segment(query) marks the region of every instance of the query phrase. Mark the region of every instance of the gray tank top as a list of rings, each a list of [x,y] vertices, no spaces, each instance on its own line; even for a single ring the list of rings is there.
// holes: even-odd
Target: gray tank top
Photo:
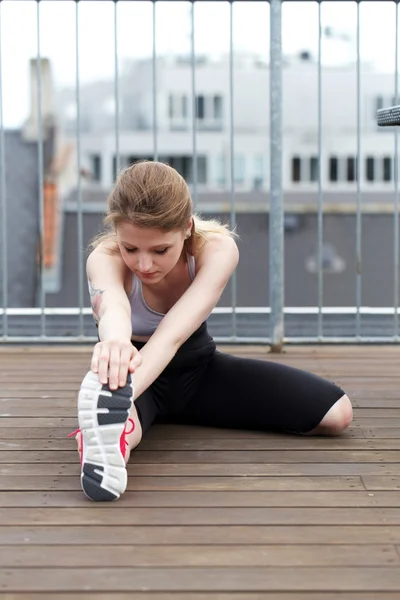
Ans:
[[[131,291],[128,297],[131,307],[132,335],[141,336],[150,336],[154,333],[165,314],[152,310],[146,303],[143,296],[142,285],[142,281],[133,274]],[[193,256],[187,255],[188,272],[193,282],[195,275],[195,260]]]

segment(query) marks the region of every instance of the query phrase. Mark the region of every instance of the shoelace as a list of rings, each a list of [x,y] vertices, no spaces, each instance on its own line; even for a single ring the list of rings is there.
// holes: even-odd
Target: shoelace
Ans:
[[[123,432],[120,439],[120,444],[121,452],[125,457],[125,449],[129,444],[127,440],[126,441],[126,436],[133,432],[135,428],[135,424],[133,420],[134,419],[128,418],[128,420],[126,424]],[[128,432],[127,427],[128,423],[131,423],[131,428]]]

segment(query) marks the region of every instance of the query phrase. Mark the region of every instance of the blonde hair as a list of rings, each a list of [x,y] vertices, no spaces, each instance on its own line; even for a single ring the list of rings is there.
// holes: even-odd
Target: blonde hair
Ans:
[[[108,241],[116,242],[116,228],[119,223],[128,221],[140,227],[159,228],[166,231],[183,230],[188,226],[189,221],[193,217],[193,223],[190,235],[184,242],[184,249],[189,254],[195,255],[213,234],[219,234],[237,237],[227,224],[221,224],[217,219],[203,220],[199,215],[193,214],[193,204],[189,188],[181,175],[173,168],[165,163],[149,161],[139,161],[126,168],[120,173],[107,201],[107,213],[104,219],[104,225],[108,228],[93,239],[90,246],[94,248],[102,241]]]

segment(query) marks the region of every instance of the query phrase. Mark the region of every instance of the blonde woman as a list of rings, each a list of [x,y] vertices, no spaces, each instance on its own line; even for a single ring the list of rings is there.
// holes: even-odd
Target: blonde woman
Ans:
[[[84,379],[79,393],[78,406],[79,431],[75,432],[81,457],[81,482],[84,493],[94,501],[116,500],[127,487],[126,465],[131,451],[140,443],[142,436],[157,418],[167,416],[177,422],[219,427],[253,429],[301,434],[337,435],[347,428],[352,418],[352,407],[349,399],[339,387],[312,374],[273,362],[236,357],[217,351],[214,341],[207,331],[206,320],[215,306],[238,263],[239,255],[233,231],[213,220],[202,220],[193,214],[193,206],[188,186],[176,170],[163,163],[149,161],[134,164],[121,173],[108,199],[107,231],[94,241],[94,248],[87,261],[87,270],[93,315],[98,327],[99,342],[94,347],[90,370]]]

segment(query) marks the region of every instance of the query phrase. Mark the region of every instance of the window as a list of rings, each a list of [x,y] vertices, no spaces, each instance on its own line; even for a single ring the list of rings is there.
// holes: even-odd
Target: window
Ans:
[[[354,157],[347,157],[347,180],[348,182],[352,182],[356,181],[357,177],[357,159]]]
[[[293,157],[292,160],[292,181],[295,182],[300,182],[301,180],[301,161],[300,157]]]
[[[392,180],[392,161],[391,157],[384,157],[383,160],[383,179],[386,183],[387,182]]]
[[[319,177],[319,161],[318,157],[311,157],[310,160],[310,182],[314,182],[318,181]]]
[[[207,161],[205,156],[198,156],[197,159],[197,179],[198,183],[202,184],[206,184],[207,182]]]
[[[265,179],[264,166],[264,156],[261,154],[259,154],[254,157],[254,170],[253,185],[254,189],[258,189],[262,188]]]
[[[375,162],[373,157],[367,157],[366,160],[366,177],[367,181],[372,182],[375,180]]]
[[[160,161],[168,164],[179,172],[180,174],[189,184],[194,182],[193,156],[185,155],[176,155],[172,156],[160,156]],[[197,156],[197,183],[203,184],[207,183],[207,158],[204,156]]]
[[[221,120],[223,116],[222,99],[222,97],[218,95],[215,95],[213,99],[213,115],[214,119],[219,120]]]
[[[384,108],[384,100],[383,96],[377,96],[375,100],[375,111],[379,110],[383,108]],[[376,116],[374,113],[374,117]]]
[[[338,168],[338,158],[333,156],[334,157],[330,157],[329,162],[329,180],[332,182],[337,182],[339,177]]]
[[[202,121],[205,117],[205,99],[203,95],[200,95],[196,97],[196,118]]]
[[[174,95],[170,94],[168,98],[168,115],[170,120],[183,120],[187,119],[188,115],[188,97],[185,95]]]
[[[234,179],[235,183],[239,183],[240,184],[244,183],[245,179],[245,157],[242,155],[237,155],[234,159]]]
[[[221,155],[217,157],[216,166],[216,180],[219,185],[224,186],[226,183],[226,159],[225,155]]]
[[[186,95],[183,95],[181,98],[181,114],[184,119],[186,119],[188,116],[188,99]]]
[[[92,180],[97,182],[101,182],[102,172],[101,173],[102,169],[101,157],[99,154],[95,154],[90,157],[91,162],[91,166]]]
[[[168,114],[170,119],[172,119],[174,116],[174,98],[170,93],[168,103]]]
[[[120,170],[127,166],[142,160],[153,161],[155,157],[148,155],[144,155],[140,156],[134,155],[120,155],[119,160],[119,170]],[[112,165],[113,180],[114,182],[117,176],[117,162],[115,154],[112,160]]]

